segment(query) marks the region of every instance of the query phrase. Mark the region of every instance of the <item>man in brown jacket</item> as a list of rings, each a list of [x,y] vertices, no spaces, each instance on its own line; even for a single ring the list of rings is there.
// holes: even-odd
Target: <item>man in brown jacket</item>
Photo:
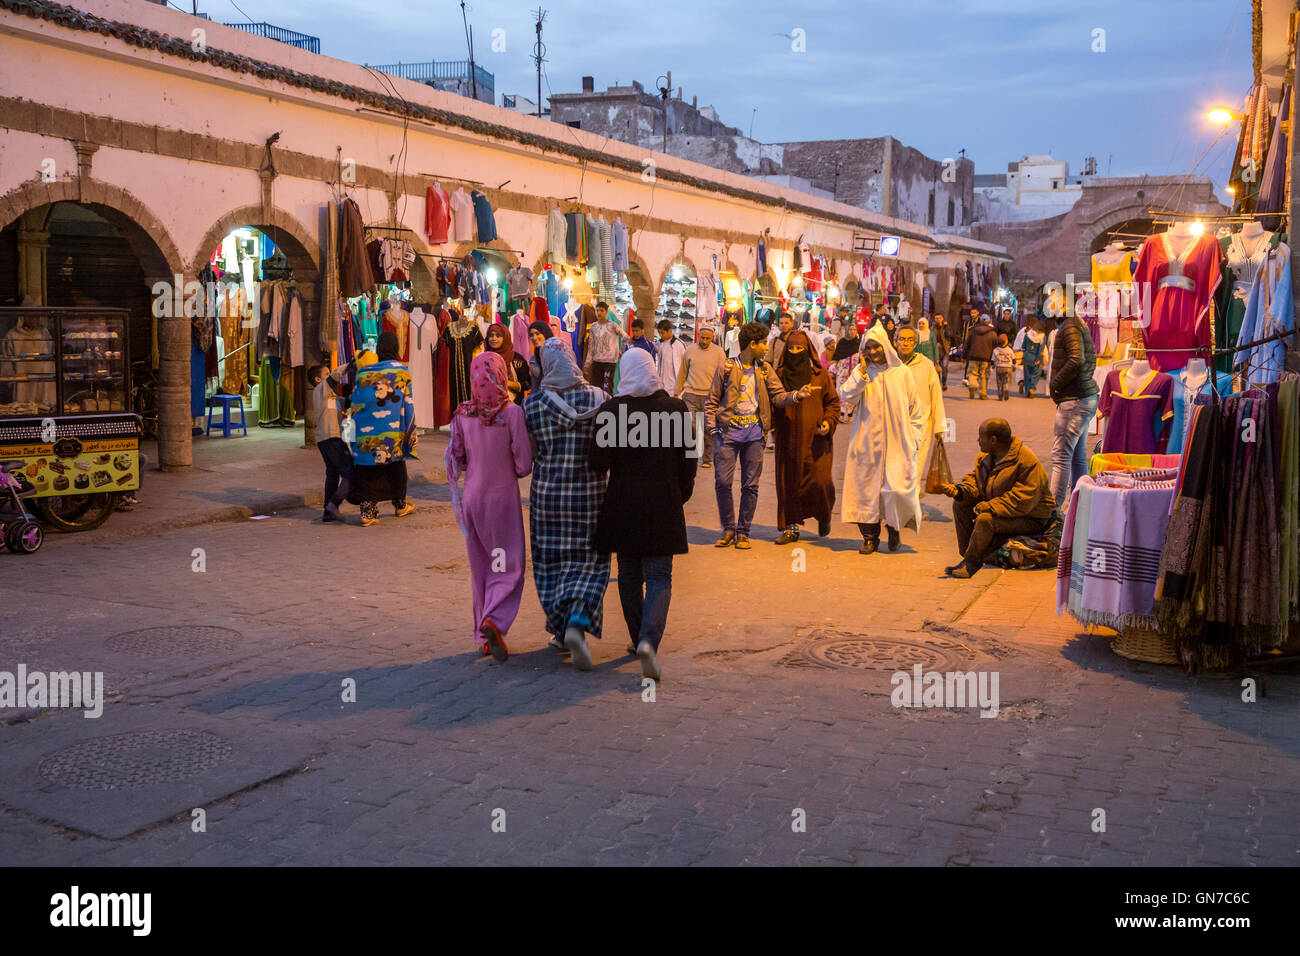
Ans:
[[[953,512],[959,547],[965,560],[946,569],[951,577],[969,578],[983,566],[986,556],[1000,540],[1019,535],[1035,535],[1044,532],[1052,522],[1056,509],[1047,474],[1034,454],[1013,435],[1009,423],[1000,419],[988,419],[980,425],[978,438],[980,451],[973,470],[957,485],[947,484],[942,489],[944,494],[954,499]]]

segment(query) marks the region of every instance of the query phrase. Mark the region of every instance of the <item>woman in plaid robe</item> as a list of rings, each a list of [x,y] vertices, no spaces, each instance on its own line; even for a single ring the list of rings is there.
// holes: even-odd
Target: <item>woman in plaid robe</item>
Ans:
[[[605,481],[587,466],[595,428],[595,415],[608,396],[600,389],[586,385],[569,343],[558,337],[546,340],[540,350],[541,382],[524,402],[525,420],[533,448],[533,474],[530,491],[530,534],[535,587],[543,608],[552,647],[571,650],[576,668],[589,670],[592,663],[584,634],[601,635],[603,600],[610,573],[610,558],[593,550],[592,538],[605,491]]]

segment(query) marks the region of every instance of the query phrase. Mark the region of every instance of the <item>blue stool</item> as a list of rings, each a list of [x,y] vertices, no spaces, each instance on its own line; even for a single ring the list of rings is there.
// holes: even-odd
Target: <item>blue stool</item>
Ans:
[[[230,437],[233,428],[237,427],[242,430],[243,434],[247,435],[243,402],[241,395],[217,394],[208,399],[206,431],[209,436],[213,430],[213,411],[219,404],[222,409],[222,419],[219,426],[224,437]],[[231,411],[232,405],[239,408],[239,423],[232,422]]]

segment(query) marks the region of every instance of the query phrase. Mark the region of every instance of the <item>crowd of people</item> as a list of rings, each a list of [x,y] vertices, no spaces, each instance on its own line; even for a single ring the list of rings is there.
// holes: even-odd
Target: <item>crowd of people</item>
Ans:
[[[579,671],[593,667],[588,637],[600,638],[612,556],[617,555],[617,585],[630,646],[645,677],[661,678],[658,654],[671,601],[673,556],[688,552],[684,507],[694,493],[698,467],[712,470],[720,530],[715,547],[748,550],[766,452],[773,453],[778,545],[794,544],[810,521],[819,537],[829,535],[837,491],[832,476],[834,438],[842,425],[848,428],[840,515],[862,534],[861,554],[899,550],[903,531],[921,529],[921,498],[931,457],[948,427],[943,397],[954,336],[943,316],[901,323],[882,310],[817,331],[799,328],[792,314],[781,313],[770,329],[759,321],[741,325],[729,358],[706,323],[692,344],[678,340],[665,320],[651,342],[638,320],[626,332],[600,304],[595,307],[581,368],[568,341],[544,321],[531,325],[532,360],[515,355],[503,326],[490,327],[470,369],[470,397],[455,410],[444,457],[455,517],[466,541],[472,584],[475,641],[485,656],[508,659],[507,637],[522,601],[527,554],[551,647],[570,656]],[[395,336],[384,332],[373,355],[364,352],[346,368],[311,370],[318,445],[326,467],[324,522],[340,522],[343,500],[360,505],[363,526],[378,522],[379,501],[390,500],[398,517],[415,510],[406,499],[406,462],[418,449],[409,374],[397,358]],[[1057,459],[1064,461],[1069,484],[1081,445],[1073,425],[1062,431],[1059,412],[1053,479],[1001,418],[988,419],[979,429],[980,456],[964,480],[930,486],[951,498],[961,560],[946,571],[967,578],[1009,537],[1042,535],[1057,517]],[[987,316],[975,315],[965,330],[965,378],[975,398],[991,364],[1005,393],[1008,341]],[[638,418],[697,422],[672,443],[597,439],[600,423]],[[1024,350],[1025,378],[1031,396],[1053,344],[1040,327],[1017,334],[1041,348]],[[1057,373],[1077,379],[1084,372],[1073,330],[1067,330]],[[1087,397],[1053,389],[1070,422],[1086,412]],[[527,551],[518,479],[531,475]]]

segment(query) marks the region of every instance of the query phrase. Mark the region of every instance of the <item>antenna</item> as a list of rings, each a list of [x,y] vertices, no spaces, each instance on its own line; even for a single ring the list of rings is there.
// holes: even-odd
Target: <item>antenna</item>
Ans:
[[[465,0],[461,0],[460,5],[462,12],[463,23],[466,35],[468,53],[469,57],[472,97],[477,100],[476,72],[474,60],[472,36],[472,28],[468,25],[466,13],[466,4]]]
[[[668,116],[668,105],[671,89],[671,73],[670,71],[665,75],[659,76],[656,81],[663,103],[663,153],[667,154]]]
[[[749,129],[749,138],[752,139],[753,128],[754,118],[757,111],[757,107],[754,107],[751,116],[751,123]]]
[[[535,61],[537,74],[537,115],[539,119],[542,114],[542,97],[541,93],[542,83],[542,65],[545,61],[545,55],[546,49],[542,41],[543,23],[547,15],[547,11],[539,7],[534,13],[536,20],[535,26],[536,38],[533,57]]]

